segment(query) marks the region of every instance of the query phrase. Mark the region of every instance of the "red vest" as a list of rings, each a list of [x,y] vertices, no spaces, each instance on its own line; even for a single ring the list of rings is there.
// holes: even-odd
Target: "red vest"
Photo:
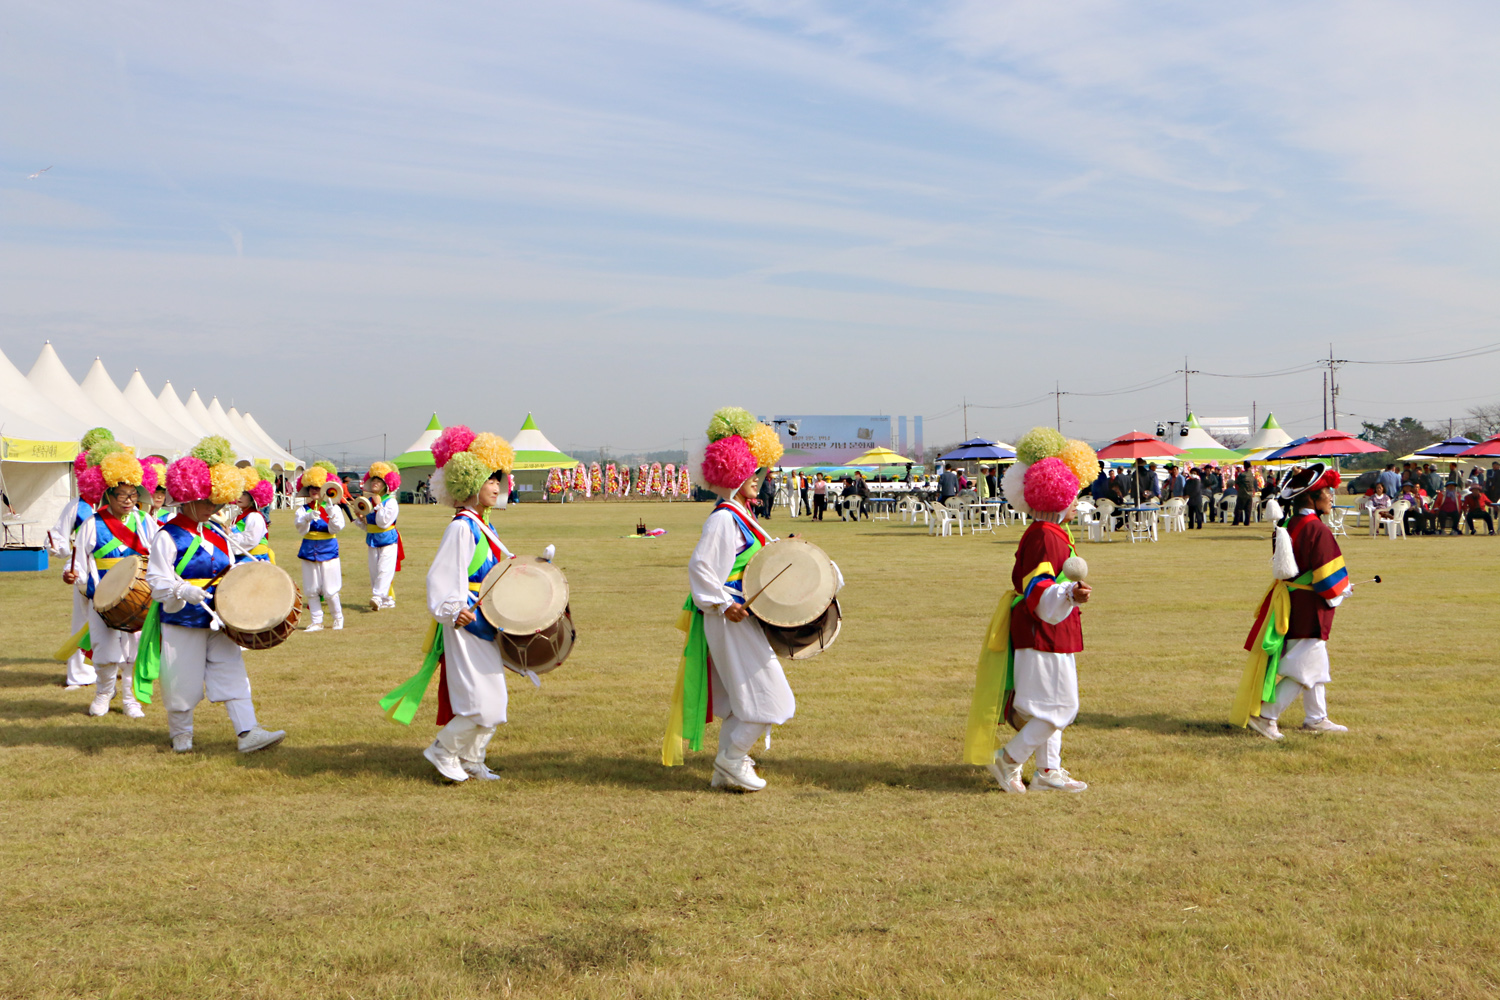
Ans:
[[[1013,588],[1025,598],[1013,608],[1011,615],[1011,639],[1013,648],[1075,654],[1083,649],[1081,611],[1076,609],[1057,625],[1046,624],[1036,614],[1041,596],[1055,581],[1071,551],[1070,540],[1064,528],[1051,522],[1033,521],[1023,535],[1018,545],[1012,576]]]

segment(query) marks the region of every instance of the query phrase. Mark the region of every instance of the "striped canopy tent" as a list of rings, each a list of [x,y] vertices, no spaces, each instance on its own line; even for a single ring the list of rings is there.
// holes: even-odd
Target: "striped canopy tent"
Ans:
[[[427,426],[404,452],[390,461],[400,471],[402,478],[400,493],[414,492],[419,482],[430,479],[436,467],[430,448],[444,428],[434,412]]]
[[[522,500],[539,501],[546,500],[545,485],[548,473],[555,468],[572,469],[578,465],[577,460],[556,448],[539,429],[532,414],[528,413],[520,430],[511,441],[516,454],[516,464],[514,473],[518,498]]]

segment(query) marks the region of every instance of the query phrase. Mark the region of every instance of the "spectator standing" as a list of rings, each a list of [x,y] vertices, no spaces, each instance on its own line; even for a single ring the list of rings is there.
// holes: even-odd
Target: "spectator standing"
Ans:
[[[760,487],[758,494],[758,507],[756,513],[757,519],[770,519],[775,499],[776,486],[774,473],[768,471]]]
[[[1384,493],[1387,498],[1392,498],[1399,495],[1401,486],[1400,477],[1396,472],[1394,462],[1386,465],[1384,470],[1377,477],[1377,482],[1384,487]]]
[[[959,492],[960,486],[959,476],[950,468],[945,468],[938,479],[939,503],[945,503]]]
[[[1252,500],[1255,490],[1255,486],[1250,463],[1246,461],[1236,475],[1234,482],[1236,494],[1233,525],[1249,525]]]
[[[813,519],[819,521],[824,520],[824,515],[826,511],[827,501],[828,483],[823,473],[816,473],[816,478],[812,488],[813,492]]]
[[[867,502],[870,494],[867,482],[862,473],[857,471],[852,486],[853,496],[850,509],[851,520],[859,520],[862,515],[867,521],[870,517],[870,511]]]
[[[1217,501],[1218,496],[1223,492],[1224,484],[1222,474],[1216,466],[1209,466],[1204,476],[1204,489],[1205,499],[1208,509],[1208,521],[1213,522],[1218,520],[1220,511]]]
[[[1108,497],[1112,476],[1108,474],[1104,463],[1100,462],[1100,472],[1090,488],[1092,500],[1097,501]]]
[[[1492,462],[1492,466],[1487,474],[1486,489],[1486,493],[1492,501],[1500,501],[1500,461]]]
[[[1192,529],[1202,529],[1204,524],[1203,509],[1203,483],[1198,469],[1194,468],[1184,479],[1183,494],[1186,501],[1187,528]]]

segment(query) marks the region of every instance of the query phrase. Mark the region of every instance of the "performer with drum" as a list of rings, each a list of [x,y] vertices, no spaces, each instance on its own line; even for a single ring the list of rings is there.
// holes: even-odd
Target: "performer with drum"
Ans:
[[[771,541],[748,511],[758,494],[758,472],[770,469],[783,452],[774,428],[758,423],[746,410],[732,407],[718,410],[711,419],[701,460],[689,459],[694,479],[721,498],[707,519],[689,563],[690,594],[678,626],[688,633],[662,749],[662,764],[672,766],[683,763],[683,739],[694,751],[702,748],[706,722],[715,716],[722,719],[711,787],[747,792],[762,790],[767,782],[757,775],[749,753],[758,738],[793,718],[796,701],[783,669],[759,621],[752,619],[743,582],[746,566]],[[839,588],[843,579],[833,566]]]
[[[343,489],[333,470],[323,463],[306,468],[297,487],[307,498],[307,504],[295,512],[294,526],[302,540],[298,554],[301,565],[304,598],[311,613],[311,623],[305,631],[315,632],[323,630],[323,610],[320,598],[329,602],[333,615],[333,630],[342,630],[344,621],[339,595],[342,583],[337,534],[347,523],[342,505]]]
[[[380,704],[395,721],[410,724],[434,673],[439,675],[438,734],[423,754],[443,778],[456,783],[472,778],[485,781],[499,778],[486,764],[487,747],[498,726],[507,721],[508,696],[497,629],[477,610],[483,580],[493,567],[513,557],[487,520],[490,509],[506,507],[507,470],[514,464],[514,451],[506,440],[487,431],[476,434],[464,425],[447,426],[430,447],[437,467],[430,484],[437,501],[453,506],[456,512],[444,532],[427,578],[427,604],[434,621],[425,651],[427,655],[420,671],[385,697]]]
[[[55,525],[47,532],[47,546],[50,554],[59,559],[72,559],[77,531],[95,514],[95,508],[103,502],[104,484],[96,462],[92,465],[87,462],[89,450],[101,443],[114,441],[112,432],[102,426],[87,431],[80,442],[80,450],[73,463],[78,499],[65,505]],[[74,586],[71,622],[72,636],[55,657],[65,664],[65,690],[76,690],[96,683],[97,673],[79,644],[87,630],[88,616],[87,598]],[[72,564],[62,577],[71,586],[73,582],[67,575],[73,571]]]
[[[361,516],[366,537],[372,593],[370,604],[372,611],[394,608],[393,581],[404,557],[404,548],[396,523],[400,510],[395,493],[401,482],[400,472],[393,466],[383,461],[373,463],[363,479],[363,488],[370,509],[363,509],[356,500],[356,514]]]
[[[122,711],[129,718],[144,718],[144,713],[133,692],[133,669],[138,637],[134,632],[116,630],[101,617],[96,592],[104,575],[129,557],[130,568],[139,566],[140,586],[144,591],[144,564],[131,557],[146,558],[158,527],[156,521],[141,512],[140,505],[156,486],[156,467],[144,466],[119,444],[112,441],[96,446],[100,459],[97,466],[105,485],[104,506],[78,530],[73,549],[73,559],[64,581],[76,582],[88,603],[88,638],[97,679],[96,692],[87,712],[91,716],[106,716],[121,675]],[[131,582],[135,581],[138,572],[130,572]]]
[[[1080,708],[1075,655],[1083,649],[1080,608],[1091,598],[1086,562],[1076,556],[1066,524],[1074,516],[1077,497],[1097,477],[1097,456],[1085,442],[1066,439],[1052,428],[1035,428],[1017,443],[1017,459],[1004,476],[1003,491],[1011,505],[1034,519],[1020,538],[1011,575],[1012,589],[1001,598],[982,645],[965,743],[965,761],[985,766],[1007,793],[1027,793],[1021,770],[1033,753],[1038,758],[1029,790],[1081,792],[1088,787],[1061,766],[1062,730],[1073,722]],[[996,728],[1002,715],[1017,734],[1001,749]]]
[[[244,491],[244,473],[233,465],[234,456],[226,439],[210,435],[168,467],[166,485],[180,512],[158,531],[151,545],[146,574],[154,604],[142,629],[135,667],[135,693],[141,701],[151,703],[153,683],[160,678],[173,751],[185,754],[193,749],[193,714],[206,691],[210,702],[224,703],[242,754],[273,747],[285,738],[285,731],[267,731],[258,724],[251,696],[251,690],[240,646],[224,630],[213,605],[218,582],[234,566],[228,534],[211,520],[223,506],[235,502]]]
[[[167,465],[166,459],[158,455],[149,455],[142,459],[143,466],[149,465],[155,468],[157,485],[150,495],[147,514],[159,524],[164,523],[173,516],[173,511],[166,506],[168,495],[165,483],[165,476]]]
[[[268,477],[254,465],[244,469],[245,487],[237,501],[239,515],[230,534],[236,549],[236,563],[249,560],[275,562],[275,555],[269,544],[269,523],[267,511],[274,499],[274,488]]]

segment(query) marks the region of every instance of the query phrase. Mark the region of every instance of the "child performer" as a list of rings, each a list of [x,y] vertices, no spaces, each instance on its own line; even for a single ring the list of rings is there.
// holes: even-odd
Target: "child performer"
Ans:
[[[263,470],[252,466],[244,470],[244,489],[237,501],[238,517],[230,534],[235,546],[236,562],[255,560],[275,563],[275,555],[269,544],[269,531],[268,510],[274,499],[274,488]]]
[[[419,672],[379,702],[392,720],[410,725],[435,671],[439,676],[438,735],[423,754],[445,780],[457,783],[473,778],[486,781],[499,778],[486,765],[487,747],[498,726],[507,721],[508,695],[495,627],[478,612],[479,591],[484,577],[498,562],[513,558],[486,519],[490,509],[506,507],[507,469],[514,464],[514,451],[505,439],[487,432],[476,434],[462,424],[446,427],[430,447],[437,467],[431,482],[436,499],[455,508],[455,514],[445,530],[427,577],[427,603],[434,622],[429,632],[424,663]]]
[[[395,494],[401,482],[399,471],[385,461],[372,464],[363,480],[363,489],[376,506],[364,519],[372,592],[371,611],[394,608],[393,583],[395,573],[399,570],[404,553],[399,531],[394,527],[400,510]]]
[[[1034,518],[1018,544],[1011,580],[1013,589],[1002,597],[982,645],[965,744],[965,761],[985,766],[1007,793],[1026,793],[1021,769],[1034,753],[1037,759],[1029,790],[1081,792],[1088,787],[1060,765],[1062,731],[1076,719],[1079,702],[1075,654],[1083,649],[1080,608],[1091,597],[1091,587],[1082,579],[1088,568],[1075,554],[1066,524],[1074,515],[1076,498],[1097,477],[1098,461],[1091,447],[1048,428],[1034,428],[1017,444],[1017,459],[1003,477],[1003,491],[1011,505]],[[1000,749],[997,723],[1002,714],[1017,734]]]
[[[1279,494],[1292,514],[1284,519],[1279,505],[1267,512],[1278,524],[1273,537],[1273,584],[1261,603],[1245,648],[1251,653],[1230,716],[1231,724],[1249,727],[1272,741],[1283,738],[1276,720],[1300,696],[1304,711],[1303,731],[1343,734],[1348,729],[1328,719],[1325,686],[1331,681],[1327,644],[1336,609],[1352,591],[1340,548],[1321,516],[1330,513],[1341,474],[1323,463],[1314,463],[1289,475]]]
[[[154,682],[160,678],[173,751],[184,754],[193,748],[193,713],[206,692],[210,701],[225,704],[241,753],[255,752],[279,744],[286,735],[284,731],[268,732],[257,723],[242,651],[224,631],[209,628],[218,618],[212,608],[217,580],[233,566],[230,539],[211,518],[243,492],[245,475],[232,464],[234,455],[224,437],[210,436],[168,467],[167,486],[180,512],[159,529],[150,547],[147,575],[154,603],[142,630],[135,665],[135,693],[139,700],[150,704]]]
[[[330,471],[322,465],[314,465],[305,470],[298,484],[298,490],[307,497],[307,504],[296,511],[294,524],[297,532],[303,537],[299,550],[303,583],[303,595],[311,612],[311,623],[305,631],[314,632],[323,630],[323,608],[319,597],[328,602],[333,613],[333,630],[341,630],[345,624],[339,597],[342,579],[337,534],[347,525],[341,503],[326,503],[323,495],[324,487],[330,480]]]
[[[668,767],[683,764],[683,739],[693,751],[701,749],[707,721],[716,715],[722,719],[711,787],[747,792],[762,790],[767,782],[757,774],[749,754],[758,738],[793,718],[796,701],[783,669],[759,624],[750,618],[741,585],[744,569],[763,546],[771,541],[748,512],[758,493],[758,470],[767,470],[781,457],[782,447],[774,428],[758,423],[747,410],[728,406],[717,411],[711,419],[702,456],[689,457],[689,467],[696,480],[721,498],[708,517],[688,567],[690,594],[678,625],[687,635],[662,748],[662,763]]]
[[[88,601],[88,639],[96,675],[96,694],[88,709],[89,716],[106,716],[119,679],[123,674],[122,705],[125,716],[143,719],[144,713],[133,692],[132,675],[138,640],[136,633],[118,631],[105,624],[92,603],[100,578],[131,553],[146,559],[158,522],[141,512],[139,506],[155,487],[156,466],[143,465],[121,446],[110,440],[90,451],[99,458],[97,466],[105,484],[104,504],[79,530],[75,538],[73,568],[64,576],[83,580]]]
[[[166,505],[168,495],[165,483],[167,463],[163,456],[151,455],[141,459],[143,466],[152,465],[156,470],[156,488],[150,492],[146,514],[159,524],[168,521],[174,514]]]
[[[50,554],[60,559],[70,559],[74,556],[77,532],[95,514],[95,508],[103,503],[104,483],[96,461],[88,463],[89,452],[101,443],[114,441],[113,434],[106,428],[98,427],[85,432],[73,466],[79,498],[64,505],[57,522],[47,535],[47,544]],[[65,690],[76,690],[96,683],[97,673],[81,645],[87,633],[89,599],[73,587],[71,625],[73,636],[54,657],[65,664]],[[78,577],[76,568],[71,561],[63,576],[64,582],[73,585]]]

